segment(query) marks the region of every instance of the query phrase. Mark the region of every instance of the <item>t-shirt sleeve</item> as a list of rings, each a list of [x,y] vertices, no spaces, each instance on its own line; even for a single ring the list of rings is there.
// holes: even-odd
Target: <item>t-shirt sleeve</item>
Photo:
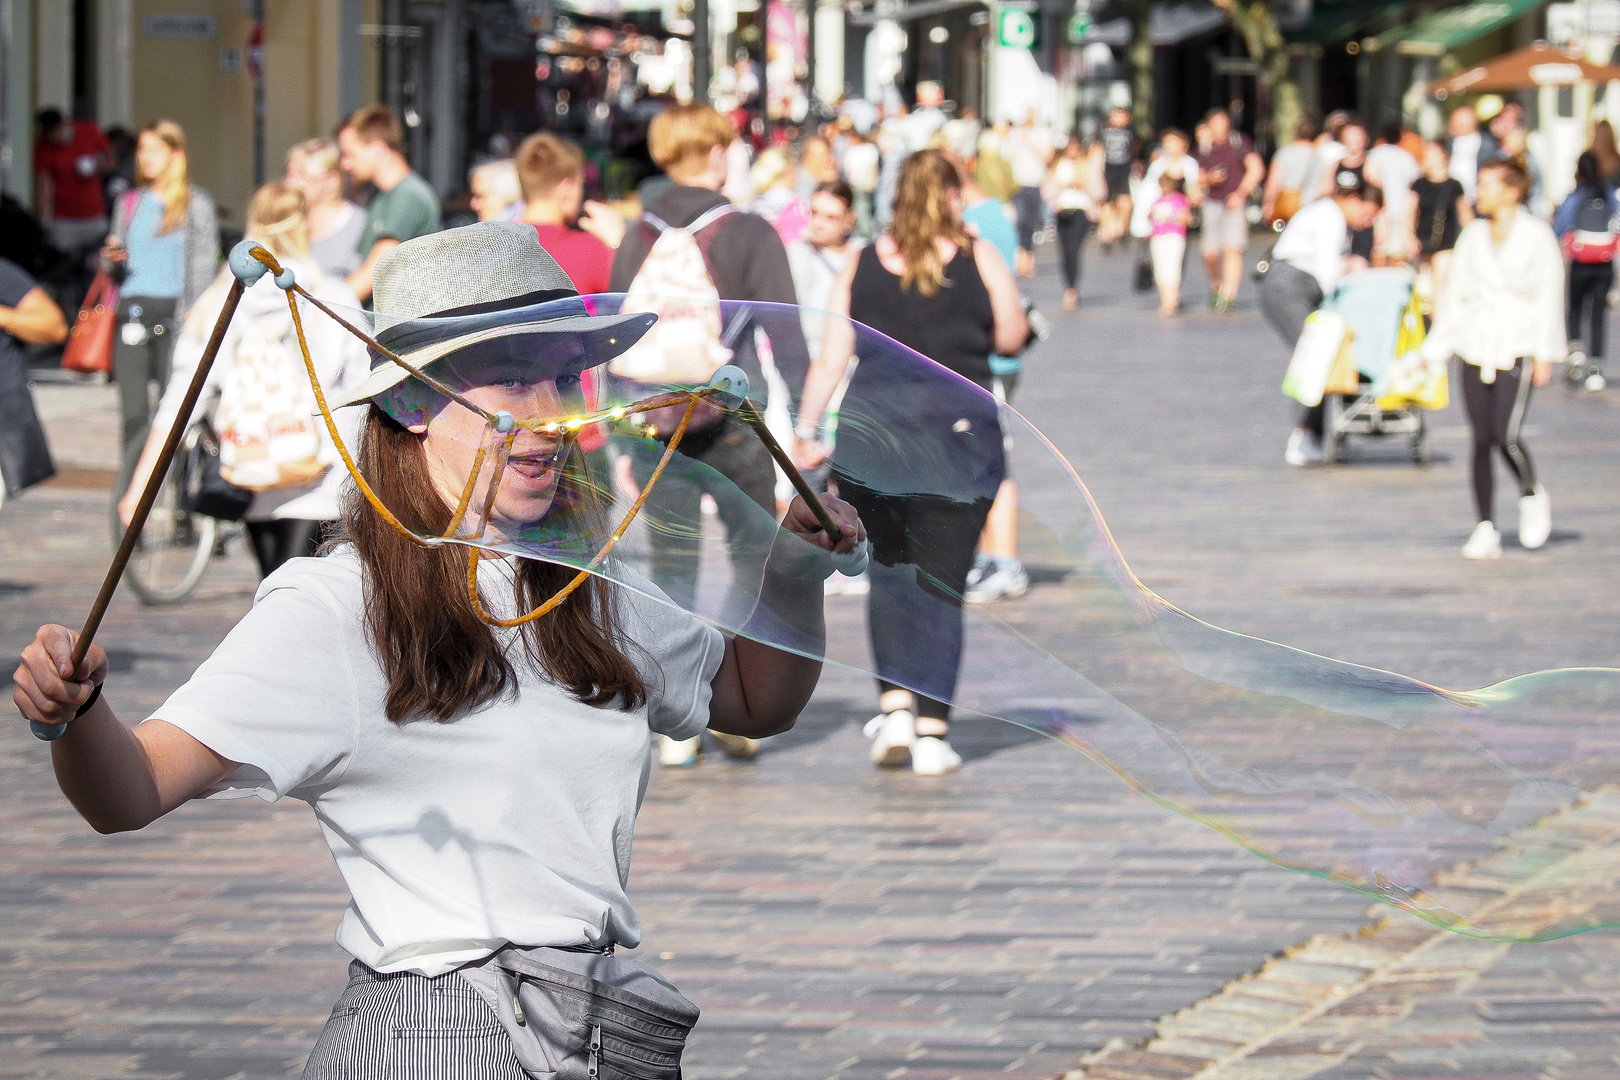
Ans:
[[[357,709],[348,638],[351,630],[326,598],[297,583],[297,571],[283,585],[274,574],[262,587],[254,606],[196,672],[151,716],[176,726],[241,768],[202,796],[208,798],[237,798],[256,795],[268,802],[290,794],[299,798],[341,777],[353,755]]]
[[[654,598],[663,596],[656,586],[621,566],[615,574],[633,586],[619,589],[624,601],[624,630],[640,651],[634,654],[648,688],[647,724],[652,731],[681,741],[700,734],[709,722],[712,682],[723,660],[726,641],[720,632],[669,601]]]
[[[0,259],[0,306],[11,307],[17,306],[27,294],[37,287],[37,282],[20,267],[8,260]]]

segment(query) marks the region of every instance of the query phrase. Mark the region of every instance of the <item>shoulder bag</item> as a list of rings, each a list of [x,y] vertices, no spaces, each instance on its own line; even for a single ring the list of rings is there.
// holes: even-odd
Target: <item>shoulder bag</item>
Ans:
[[[111,372],[114,330],[117,319],[118,291],[107,272],[101,270],[96,275],[75,320],[61,359],[61,369],[86,374],[105,374]]]

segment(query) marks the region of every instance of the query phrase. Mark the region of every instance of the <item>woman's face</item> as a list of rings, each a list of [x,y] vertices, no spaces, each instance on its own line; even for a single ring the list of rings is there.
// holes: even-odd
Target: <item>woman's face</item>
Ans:
[[[139,177],[146,182],[151,182],[159,179],[166,175],[176,156],[176,151],[166,142],[154,133],[146,132],[139,136],[136,155]]]
[[[1423,161],[1423,167],[1426,177],[1437,182],[1445,178],[1449,171],[1449,160],[1443,147],[1436,143],[1431,143],[1425,150]]]
[[[451,508],[460,503],[476,464],[479,474],[470,504],[468,524],[480,513],[492,483],[499,486],[489,515],[493,522],[525,524],[542,520],[552,508],[564,459],[572,440],[566,429],[553,433],[528,429],[522,423],[566,417],[580,412],[577,375],[559,380],[538,374],[539,367],[530,357],[497,355],[470,359],[451,358],[436,365],[434,374],[474,405],[491,413],[509,412],[519,424],[509,453],[497,476],[497,449],[504,440],[483,417],[456,403],[437,398],[440,406],[423,425],[412,425],[412,430],[422,431],[429,469],[440,495]],[[480,448],[486,449],[483,463],[476,462]]]
[[[341,174],[326,168],[320,158],[312,155],[299,155],[289,162],[287,181],[303,194],[309,206],[314,207],[341,200],[342,184]]]
[[[1478,175],[1476,191],[1476,200],[1480,213],[1489,217],[1495,217],[1499,214],[1510,210],[1519,203],[1519,194],[1517,188],[1507,183],[1501,170],[1497,169],[1483,170]]]

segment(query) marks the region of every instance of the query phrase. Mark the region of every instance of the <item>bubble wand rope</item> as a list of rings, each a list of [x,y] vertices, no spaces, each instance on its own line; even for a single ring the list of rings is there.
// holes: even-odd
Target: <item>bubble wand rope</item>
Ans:
[[[232,282],[221,311],[156,461],[86,619],[74,644],[70,670],[75,674],[82,664],[131,557],[161,487],[166,479],[179,444],[245,289],[243,282],[239,279]],[[31,732],[42,741],[55,741],[66,732],[68,724],[52,725],[30,720]]]

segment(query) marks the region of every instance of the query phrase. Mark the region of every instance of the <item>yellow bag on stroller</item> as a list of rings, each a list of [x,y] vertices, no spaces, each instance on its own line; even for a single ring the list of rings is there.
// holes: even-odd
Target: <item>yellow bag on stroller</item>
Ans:
[[[1441,410],[1447,406],[1449,399],[1448,375],[1445,362],[1432,365],[1425,361],[1419,351],[1426,333],[1418,291],[1414,289],[1410,300],[1402,315],[1397,337],[1396,355],[1389,370],[1385,393],[1378,398],[1376,405],[1380,410],[1393,411],[1414,406],[1426,410]]]

